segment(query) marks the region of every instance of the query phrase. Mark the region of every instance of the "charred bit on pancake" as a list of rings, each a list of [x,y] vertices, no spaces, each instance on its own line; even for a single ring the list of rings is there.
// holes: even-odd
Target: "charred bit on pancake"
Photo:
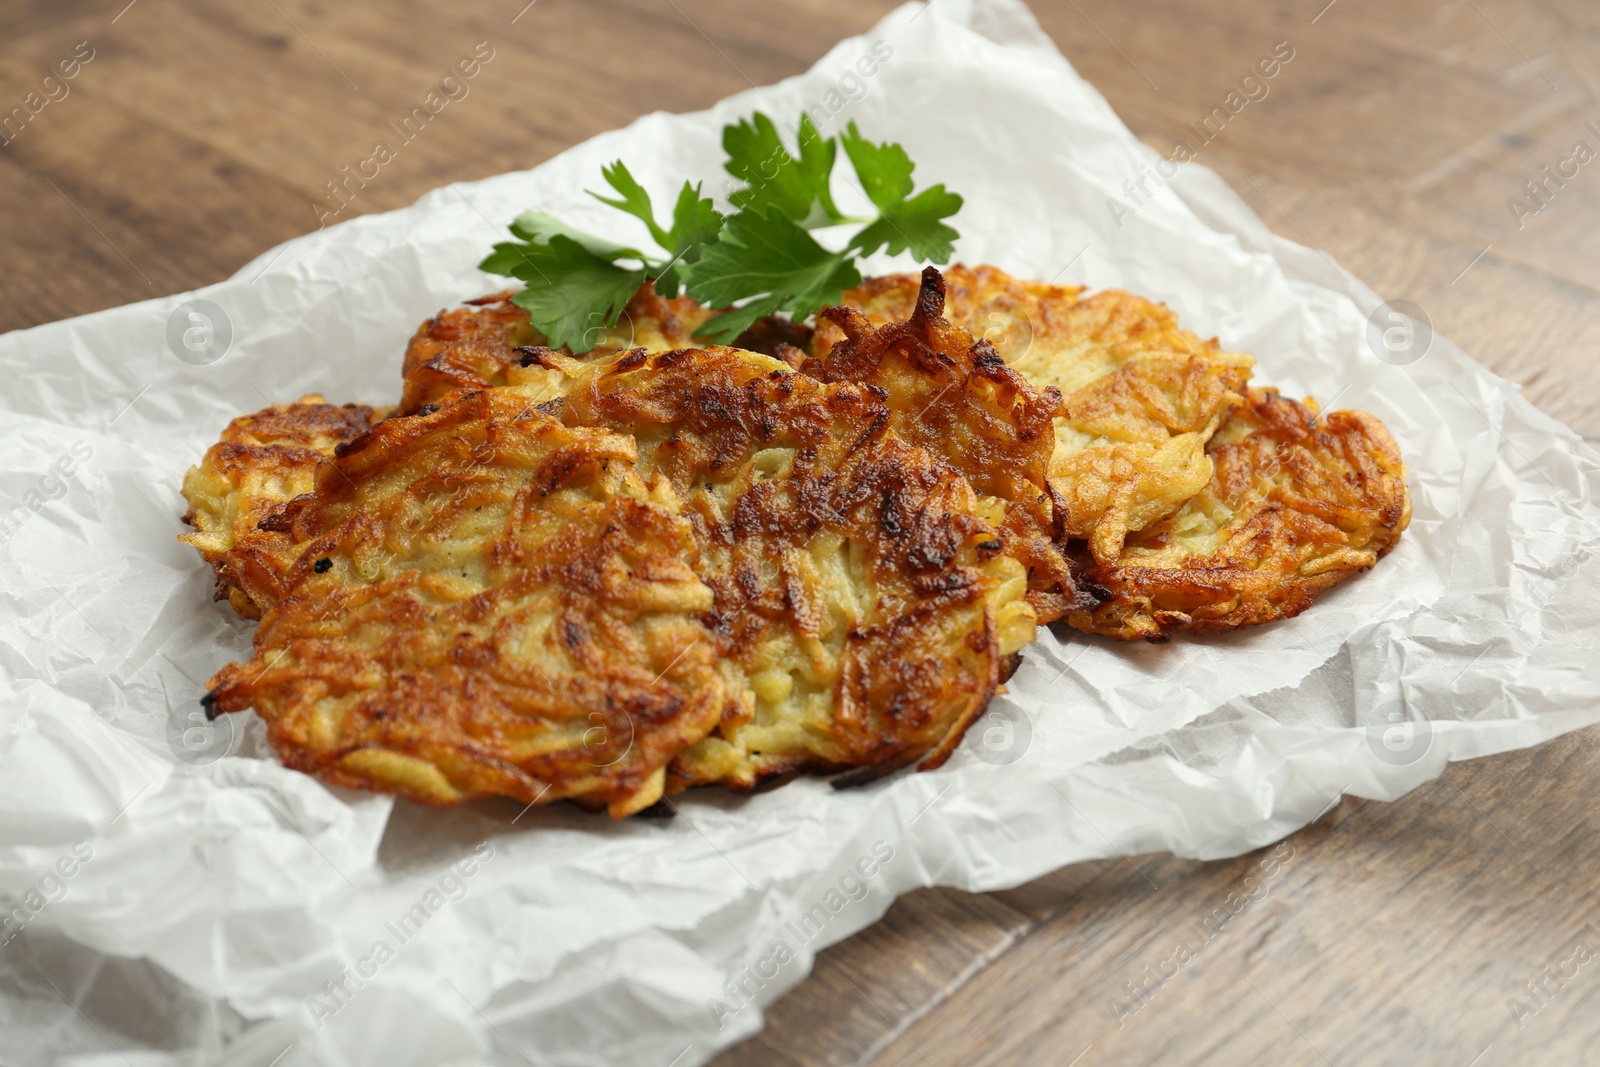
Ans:
[[[892,431],[910,443],[932,451],[960,470],[978,492],[1005,500],[1008,509],[1000,535],[1004,551],[1022,561],[1029,573],[1029,599],[1042,623],[1055,620],[1081,601],[1059,543],[1060,522],[1048,476],[1054,441],[1052,425],[1062,397],[1055,387],[1039,389],[1008,367],[988,341],[978,339],[944,319],[945,279],[935,267],[924,269],[914,311],[908,321],[876,326],[857,310],[844,305],[823,310],[819,317],[845,335],[823,358],[807,358],[801,370],[825,382],[852,382],[871,388],[888,402]]]

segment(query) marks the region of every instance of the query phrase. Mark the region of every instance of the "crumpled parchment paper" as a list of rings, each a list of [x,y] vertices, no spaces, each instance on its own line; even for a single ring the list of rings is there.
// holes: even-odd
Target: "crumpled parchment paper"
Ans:
[[[650,115],[528,171],[440,188],[404,211],[367,216],[286,243],[214,287],[0,336],[0,900],[0,1059],[13,1064],[698,1064],[761,1026],[761,1009],[805,976],[817,950],[877,920],[897,894],[922,885],[1007,888],[1074,861],[1155,850],[1218,858],[1265,845],[1313,819],[1342,793],[1390,799],[1439,774],[1446,762],[1529,745],[1600,719],[1600,658],[1581,636],[1600,630],[1595,451],[1441,336],[1413,363],[1379,358],[1366,322],[1380,300],[1318,253],[1275,237],[1212,172],[1188,163],[1129,218],[1107,203],[1156,162],[1014,0],[901,7],[866,36],[841,43],[807,74],[686,116]],[[573,811],[488,803],[440,813],[328,788],[277,765],[250,716],[205,726],[195,703],[213,670],[247,653],[251,627],[211,600],[211,576],[193,551],[178,543],[181,477],[231,416],[317,390],[337,401],[392,402],[405,338],[429,313],[500,286],[474,266],[515,214],[534,205],[620,240],[638,239],[582,192],[618,156],[658,194],[690,175],[720,189],[720,127],[758,107],[781,119],[808,108],[829,134],[854,118],[871,137],[904,142],[925,185],[941,180],[966,196],[957,255],[1026,276],[1132,290],[1170,303],[1190,328],[1259,357],[1258,380],[1379,414],[1400,442],[1410,469],[1416,516],[1395,553],[1297,619],[1226,637],[1147,647],[1043,632],[1010,687],[945,768],[843,792],[809,780],[746,799],[711,790],[683,797],[676,820],[618,822]]]

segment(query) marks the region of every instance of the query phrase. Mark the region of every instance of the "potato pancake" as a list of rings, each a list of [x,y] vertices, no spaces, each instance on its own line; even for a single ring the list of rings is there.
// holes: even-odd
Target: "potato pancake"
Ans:
[[[277,525],[301,552],[286,576],[284,596],[264,612],[250,663],[230,664],[212,680],[208,702],[217,713],[255,708],[285,764],[337,785],[385,790],[436,806],[499,793],[533,804],[567,797],[622,817],[660,798],[669,760],[717,726],[727,699],[718,664],[719,643],[699,620],[714,607],[712,590],[695,575],[696,541],[666,482],[648,491],[633,468],[637,451],[631,438],[602,429],[566,426],[507,389],[463,393],[431,414],[389,419],[338,451],[319,471],[314,494],[283,505]]]
[[[668,791],[717,782],[743,790],[763,779],[795,771],[940,765],[996,689],[1013,653],[1033,639],[1035,627],[1023,564],[1002,552],[1006,502],[978,494],[952,463],[895,435],[882,389],[848,382],[824,384],[771,357],[715,346],[650,355],[642,350],[585,370],[562,403],[568,425],[604,427],[636,438],[645,481],[672,487],[693,527],[701,551],[698,572],[716,596],[707,624],[724,640],[729,663],[744,679],[745,695],[731,704],[715,734],[686,749],[671,765]]]
[[[1108,564],[1082,553],[1080,583],[1100,604],[1068,614],[1067,621],[1077,629],[1124,639],[1166,640],[1172,632],[1214,633],[1297,615],[1325,590],[1372,566],[1396,544],[1411,515],[1402,456],[1381,421],[1362,412],[1340,411],[1319,417],[1313,400],[1298,404],[1269,389],[1250,389],[1246,404],[1229,416],[1207,447],[1215,469],[1206,487],[1175,514],[1129,536],[1117,560]]]
[[[964,475],[978,493],[1005,501],[1004,552],[1022,561],[1029,574],[1029,599],[1040,622],[1054,621],[1077,601],[1067,562],[1057,544],[1061,530],[1047,477],[1055,441],[1051,422],[1061,403],[1061,393],[1051,385],[1038,390],[1005,364],[992,345],[942,318],[946,290],[938,269],[925,269],[915,307],[908,320],[875,327],[863,314],[849,307],[826,308],[820,317],[845,335],[824,356],[805,361],[802,371],[826,382],[848,381],[881,389],[891,412],[890,429],[905,441],[941,456]]]
[[[226,598],[234,609],[246,618],[257,618],[281,596],[284,578],[301,551],[283,533],[259,526],[284,503],[313,489],[318,463],[341,445],[366,432],[381,413],[363,405],[330,405],[320,395],[310,394],[291,404],[274,406],[232,420],[198,465],[186,472],[182,491],[190,507],[182,519],[197,530],[178,539],[196,548],[214,571],[218,599]]]
[[[1048,479],[1058,495],[1064,535],[1087,540],[1096,560],[1116,560],[1126,535],[1170,514],[1205,486],[1213,472],[1204,445],[1231,408],[1239,403],[1254,361],[1181,329],[1169,308],[1113,289],[1085,297],[1081,288],[1014,279],[996,268],[954,266],[944,272],[948,295],[945,314],[954,324],[989,342],[1008,365],[1037,387],[1057,387],[1063,398],[1054,423],[1056,442]],[[879,326],[911,318],[921,286],[917,275],[901,274],[876,277],[845,293],[842,300]],[[845,334],[836,324],[826,323],[817,328],[809,351],[820,360]]]
[[[467,307],[442,312],[422,324],[407,346],[403,366],[404,388],[398,414],[411,415],[459,390],[492,386],[513,386],[539,401],[559,396],[567,381],[561,373],[524,363],[519,347],[544,345],[544,336],[532,325],[527,312],[513,303],[511,290],[468,301]],[[585,358],[603,358],[620,350],[642,347],[653,352],[692,345],[692,333],[714,313],[684,296],[669,299],[658,296],[649,281],[632,298],[614,326],[600,331],[595,348]]]

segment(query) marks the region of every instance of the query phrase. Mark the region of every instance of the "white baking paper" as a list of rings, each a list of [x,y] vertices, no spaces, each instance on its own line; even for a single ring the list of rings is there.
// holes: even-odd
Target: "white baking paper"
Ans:
[[[1439,774],[1446,762],[1530,745],[1600,719],[1600,576],[1595,451],[1442,337],[1406,367],[1377,359],[1365,333],[1377,297],[1318,253],[1275,237],[1215,175],[1191,163],[1119,228],[1107,203],[1158,157],[1137,141],[1014,0],[902,7],[866,36],[841,43],[807,74],[686,116],[650,115],[528,171],[438,189],[406,210],[360,218],[289,242],[214,287],[0,336],[0,892],[11,912],[0,937],[0,1058],[9,1064],[695,1065],[761,1027],[761,1008],[802,979],[817,950],[875,921],[899,893],[928,884],[996,890],[1080,860],[1151,851],[1220,858],[1267,844],[1313,819],[1342,793],[1389,800]],[[213,670],[248,653],[251,627],[211,600],[211,576],[179,534],[180,478],[232,415],[317,390],[338,401],[393,402],[404,340],[427,314],[501,285],[474,266],[516,213],[535,206],[620,240],[640,239],[582,192],[615,157],[663,195],[687,175],[720,189],[720,126],[757,108],[783,118],[809,108],[831,134],[853,117],[871,137],[904,142],[924,184],[941,181],[965,195],[958,257],[1033,277],[1133,290],[1168,302],[1194,330],[1259,356],[1258,380],[1379,414],[1399,441],[1410,467],[1415,519],[1395,553],[1297,619],[1226,637],[1148,647],[1044,632],[1004,696],[945,768],[846,792],[807,780],[747,799],[712,790],[685,796],[673,821],[625,820],[491,802],[443,813],[329,788],[278,765],[249,717],[200,726],[196,701]],[[174,358],[170,322],[204,354],[232,332],[226,356],[202,366]],[[179,306],[199,297],[223,310],[208,326]]]

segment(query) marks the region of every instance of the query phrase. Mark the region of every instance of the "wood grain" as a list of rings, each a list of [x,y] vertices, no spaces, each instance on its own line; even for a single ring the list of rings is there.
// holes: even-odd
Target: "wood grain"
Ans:
[[[1586,965],[1518,1022],[1507,1005],[1600,919],[1596,901],[1598,732],[1588,730],[1534,750],[1465,764],[1393,805],[1346,801],[1279,850],[1214,864],[1146,856],[1075,866],[1005,894],[922,891],[901,899],[882,922],[820,956],[814,975],[770,1010],[767,1029],[718,1064],[1457,1064],[1590,1063],[1600,1042],[1600,965]],[[893,3],[803,0],[757,5],[727,0],[552,0],[358,6],[303,0],[227,5],[199,0],[29,0],[0,7],[0,113],[20,104],[51,66],[85,40],[96,50],[64,99],[47,105],[0,153],[0,329],[18,328],[217,281],[277,242],[315,228],[326,183],[359,158],[480,40],[496,50],[467,97],[454,103],[358,194],[345,216],[400,207],[438,185],[532,166],[570,145],[653,110],[685,111],[803,70],[841,37],[868,29]],[[1600,336],[1600,166],[1587,166],[1519,226],[1507,204],[1582,139],[1599,150],[1600,20],[1591,0],[1128,0],[1103,4],[1042,0],[1034,8],[1045,29],[1142,138],[1164,153],[1280,40],[1296,53],[1272,86],[1201,152],[1278,233],[1320,248],[1385,295],[1418,302],[1438,328],[1589,438],[1600,438],[1594,359]],[[1261,885],[1266,893],[1204,939],[1196,928],[1229,894]],[[1202,947],[1169,978],[1156,980],[1183,939]]]

